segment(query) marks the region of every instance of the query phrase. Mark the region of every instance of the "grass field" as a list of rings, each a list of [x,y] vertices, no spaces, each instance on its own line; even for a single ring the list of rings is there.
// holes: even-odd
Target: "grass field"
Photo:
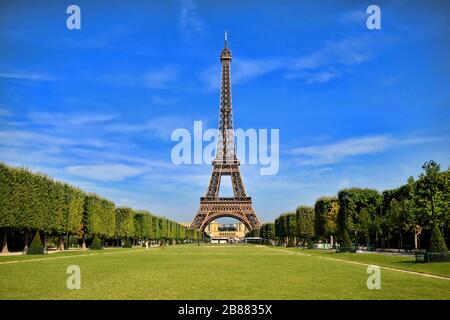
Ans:
[[[146,249],[112,249],[96,251],[62,253],[44,256],[18,256],[0,257],[0,299],[450,299],[450,263],[421,265],[409,262],[411,258],[355,254],[330,254],[314,251],[256,246],[196,246],[180,245],[171,247]],[[449,278],[435,278],[388,269],[381,269],[381,290],[368,290],[366,284],[367,277],[366,266],[338,260],[351,260],[365,264],[372,264],[439,275]],[[69,265],[78,265],[81,270],[81,290],[69,290],[66,286],[67,275],[66,270]]]

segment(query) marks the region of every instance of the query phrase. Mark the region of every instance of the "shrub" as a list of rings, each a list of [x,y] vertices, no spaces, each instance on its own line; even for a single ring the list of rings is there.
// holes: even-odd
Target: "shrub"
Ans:
[[[437,224],[434,224],[432,231],[430,245],[430,252],[447,252],[448,250],[445,241]]]
[[[103,249],[103,246],[100,240],[97,235],[95,235],[91,244],[90,249],[93,250],[99,250]]]
[[[343,235],[343,241],[342,246],[347,247],[351,247],[352,245],[352,243],[349,235],[347,230],[345,228]]]
[[[28,249],[27,254],[30,255],[40,254],[44,254],[44,247],[42,244],[42,242],[40,236],[39,231],[37,231]]]

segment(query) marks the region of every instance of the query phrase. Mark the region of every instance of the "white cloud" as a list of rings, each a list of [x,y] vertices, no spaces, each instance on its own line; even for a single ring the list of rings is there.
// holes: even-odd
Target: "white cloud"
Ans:
[[[33,123],[43,125],[60,126],[64,127],[68,125],[87,125],[108,122],[117,118],[117,114],[105,113],[58,113],[38,112],[28,113],[28,117]]]
[[[179,102],[179,99],[177,98],[171,97],[167,97],[157,96],[159,95],[152,97],[152,101],[156,104],[161,105],[169,105],[174,104],[178,102]]]
[[[264,75],[272,72],[282,67],[282,61],[275,59],[248,60],[242,59],[236,59],[236,64],[232,67],[235,69],[233,81],[235,83],[242,83],[247,81]]]
[[[0,108],[0,117],[8,117],[13,115],[13,113],[7,109],[5,108]]]
[[[176,80],[178,71],[174,66],[168,66],[158,70],[153,71],[146,73],[143,77],[144,85],[155,89],[159,89],[164,88],[172,82]]]
[[[191,0],[181,0],[181,11],[178,20],[179,25],[184,37],[188,39],[192,39],[195,35],[203,33],[204,28],[204,24],[198,15],[197,10],[197,6],[195,2]]]
[[[356,9],[344,13],[339,16],[338,19],[339,22],[348,23],[357,23],[363,26],[365,25],[365,22],[368,16],[368,15],[365,10],[366,9]]]
[[[427,137],[405,138],[396,138],[386,135],[374,135],[376,136],[355,137],[329,144],[317,146],[310,146],[291,149],[288,153],[295,155],[306,156],[307,160],[302,160],[300,164],[311,165],[319,165],[337,163],[347,158],[362,155],[372,154],[382,152],[395,147],[410,145],[423,144],[431,142],[444,140],[446,138],[440,137]]]
[[[307,78],[307,82],[308,84],[317,83],[324,83],[329,81],[333,79],[338,77],[339,75],[338,73],[327,71],[323,71],[325,72],[321,72],[313,74],[312,74],[308,77]]]
[[[103,164],[101,165],[95,165],[73,166],[69,166],[65,168],[65,171],[70,174],[86,178],[105,182],[110,181],[120,181],[132,177],[136,176],[142,173],[144,169],[122,164]]]
[[[364,38],[347,38],[340,41],[332,42],[328,42],[326,46],[318,51],[328,58],[328,63],[332,64],[336,64],[351,65],[358,64],[366,62],[370,59],[369,49],[371,44]]]
[[[143,165],[150,168],[151,167],[159,169],[157,170],[166,169],[172,169],[176,166],[172,163],[158,160],[154,160],[150,158],[142,157],[120,153],[80,148],[74,148],[72,149],[81,159],[93,159],[100,160],[103,162],[113,163],[118,162],[124,162]]]
[[[30,146],[25,147],[9,146],[3,145],[2,141],[0,141],[0,159],[12,165],[21,166],[25,165],[34,168],[38,165],[46,164],[48,170],[43,172],[49,173],[50,168],[53,168],[72,160],[69,158],[61,155],[56,149],[52,148],[44,148],[41,146],[37,148]]]
[[[305,79],[308,84],[320,83],[324,83],[336,78],[340,77],[341,74],[338,72],[330,70],[330,71],[311,72],[307,72],[287,73],[285,76],[286,79]]]
[[[349,188],[351,184],[350,180],[347,178],[345,178],[343,179],[339,181],[338,181],[337,185],[337,189]]]
[[[204,84],[207,90],[215,90],[219,88],[220,88],[221,77],[221,73],[220,66],[217,64],[210,66],[201,72],[199,76],[200,79]]]
[[[346,38],[339,41],[330,41],[320,48],[308,54],[293,58],[283,57],[278,57],[254,59],[236,59],[233,66],[233,83],[236,84],[244,83],[256,78],[278,71],[284,73],[284,78],[292,80],[297,79],[303,79],[307,84],[324,83],[340,77],[347,72],[349,66],[360,64],[369,61],[371,56],[368,52],[369,45],[365,38]],[[220,85],[220,65],[214,65],[207,68],[201,72],[200,77],[206,85],[208,89],[217,89]]]
[[[43,145],[64,146],[78,146],[82,145],[96,147],[105,147],[111,144],[105,143],[99,140],[93,139],[89,139],[81,140],[77,138],[67,138],[24,130],[7,130],[3,131],[0,131],[0,145],[9,146],[31,146],[38,147]]]
[[[344,71],[343,66],[346,67],[359,64],[369,61],[371,57],[368,50],[368,44],[366,40],[362,38],[348,38],[342,40],[329,42],[321,48],[312,53],[293,60],[292,65],[288,70],[288,73],[284,76],[289,79],[304,78],[308,84],[317,83],[324,83],[339,77]]]
[[[251,80],[273,72],[283,67],[282,61],[275,58],[271,59],[261,59],[257,60],[247,59],[236,59],[232,66],[232,84],[238,84],[245,83]],[[206,86],[208,90],[214,90],[220,88],[221,80],[221,70],[220,65],[216,64],[207,68],[200,73],[200,78]]]
[[[153,133],[155,137],[161,138],[166,140],[170,140],[171,135],[173,131],[178,128],[185,128],[189,130],[192,130],[195,121],[191,118],[183,118],[176,116],[171,117],[165,116],[161,116],[150,119],[143,123],[138,124],[120,123],[116,123],[107,125],[102,128],[107,132],[130,133],[137,133],[146,132]],[[207,127],[207,122],[203,120],[203,128]]]
[[[17,80],[38,81],[52,81],[56,80],[56,78],[48,74],[44,73],[33,73],[13,72],[0,72],[0,78],[13,79]]]

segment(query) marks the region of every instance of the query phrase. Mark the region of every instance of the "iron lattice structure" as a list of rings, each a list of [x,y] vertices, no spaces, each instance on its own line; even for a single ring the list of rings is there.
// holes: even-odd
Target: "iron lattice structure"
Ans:
[[[216,157],[212,162],[213,168],[209,184],[205,196],[200,198],[200,207],[190,227],[203,231],[210,222],[221,217],[232,217],[242,222],[249,231],[260,227],[260,223],[253,209],[251,197],[248,197],[242,180],[239,167],[240,163],[237,158],[234,137],[231,91],[230,66],[232,58],[231,53],[227,45],[227,35],[225,32],[225,38],[224,47],[221,52],[220,59],[222,67],[220,105],[220,113],[218,137],[217,142]],[[229,175],[231,179],[234,197],[219,197],[219,190],[222,176]]]

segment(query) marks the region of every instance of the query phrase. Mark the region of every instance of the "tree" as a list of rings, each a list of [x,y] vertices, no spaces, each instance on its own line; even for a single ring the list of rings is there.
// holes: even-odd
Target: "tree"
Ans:
[[[420,174],[418,179],[414,182],[414,186],[412,194],[412,202],[414,218],[416,222],[416,235],[419,235],[424,230],[426,235],[430,234],[436,223],[444,232],[444,227],[448,228],[448,224],[450,212],[449,209],[450,195],[450,179],[449,170],[442,172],[440,170],[440,165],[431,160],[422,165],[424,172]]]
[[[84,193],[78,189],[61,182],[55,181],[46,175],[33,173],[23,168],[13,168],[0,163],[0,228],[3,228],[5,237],[8,231],[12,229],[24,232],[27,236],[37,229],[45,232],[59,235],[60,241],[60,248],[64,249],[62,242],[64,233],[74,233],[79,230],[81,222],[83,210]]]
[[[275,231],[276,235],[279,239],[280,242],[285,243],[289,246],[293,246],[295,241],[296,233],[296,224],[295,213],[291,212],[286,213],[282,214],[275,220]]]
[[[74,234],[82,234],[82,247],[86,249],[86,236],[110,239],[116,234],[116,215],[114,203],[94,194],[86,194],[81,190],[65,183],[57,181],[43,174],[34,173],[24,168],[14,168],[0,162],[0,227],[2,252],[8,252],[8,234],[15,237],[25,235],[25,248],[27,248],[28,240],[37,231],[42,232],[44,247],[47,234],[57,236],[59,241],[59,249],[64,250],[64,236]],[[131,237],[136,233],[136,237],[158,239],[164,236],[173,239],[185,236],[184,228],[180,228],[178,223],[162,218],[157,218],[146,212],[134,220],[129,218],[126,222],[121,220],[119,224],[119,233]],[[133,210],[128,208],[128,213]]]
[[[288,241],[287,246],[292,247],[296,245],[296,238],[297,234],[296,230],[297,228],[296,221],[296,217],[295,213],[291,212],[285,214],[285,226],[286,234]]]
[[[439,252],[439,253],[448,251],[448,249],[445,242],[440,230],[437,224],[435,224],[432,229],[431,240],[429,251],[432,252]]]
[[[16,226],[16,217],[15,213],[17,212],[17,200],[15,199],[14,178],[15,172],[11,168],[0,162],[0,231],[2,231],[2,253],[8,252],[7,238],[9,230],[10,230]]]
[[[160,227],[160,218],[155,216],[153,216],[152,219],[152,226],[153,234],[152,239],[154,240],[158,240],[161,238]]]
[[[260,236],[264,239],[265,244],[266,243],[270,243],[270,241],[275,239],[275,224],[273,223],[266,223],[261,226]]]
[[[349,237],[353,237],[355,244],[359,243],[360,238],[365,239],[366,245],[369,246],[370,242],[370,230],[373,229],[375,218],[379,213],[382,196],[377,191],[372,189],[351,188],[349,189],[345,189],[338,192],[338,197],[340,204],[340,208],[337,220],[337,224],[340,236],[341,235],[342,239],[346,230]]]
[[[146,235],[148,220],[147,215],[148,214],[141,211],[136,211],[134,214],[134,231],[133,233],[136,240],[140,240],[139,239],[143,240],[147,237],[147,233]]]
[[[338,232],[337,223],[337,219],[340,207],[339,204],[339,200],[335,197],[321,197],[316,201],[314,209],[315,214],[314,227],[316,237],[324,239],[330,238],[330,243],[333,247],[334,238]]]
[[[276,218],[274,223],[275,227],[275,235],[278,240],[280,243],[284,243],[285,241],[286,232],[285,227],[285,221],[284,223],[285,217],[282,215],[281,215],[277,218]]]
[[[122,207],[115,210],[116,216],[115,214],[116,220],[116,236],[120,239],[125,239],[127,245],[130,241],[130,240],[134,235],[134,211],[130,208],[126,207]]]
[[[112,238],[115,234],[116,224],[115,204],[94,194],[90,194],[85,197],[84,208],[82,232],[82,249],[86,248],[85,242],[87,234],[93,235],[97,235],[100,237]]]
[[[307,206],[299,206],[296,210],[295,218],[296,224],[296,234],[298,238],[307,242],[309,246],[312,241],[312,237],[314,236],[314,232],[315,218],[314,208]]]

